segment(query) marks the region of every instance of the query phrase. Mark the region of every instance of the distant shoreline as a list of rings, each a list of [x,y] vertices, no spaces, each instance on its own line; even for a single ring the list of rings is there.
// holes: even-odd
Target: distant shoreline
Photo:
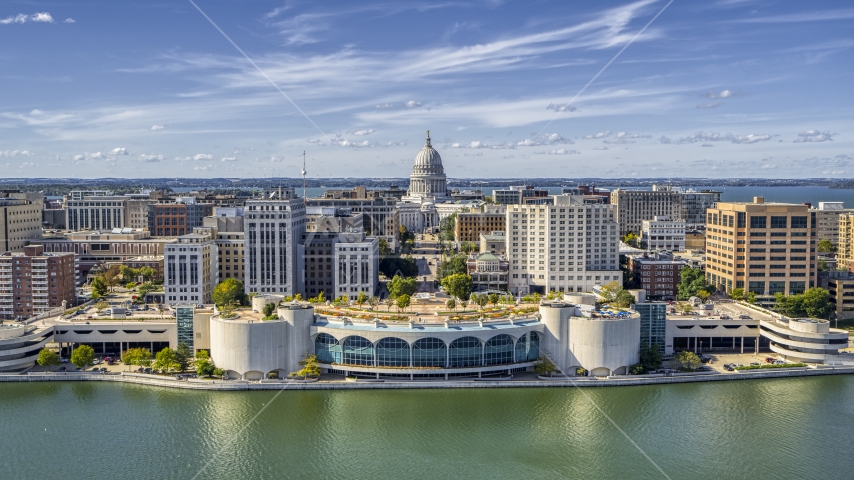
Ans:
[[[227,391],[302,390],[338,390],[469,388],[613,387],[648,385],[663,385],[687,383],[771,379],[816,376],[854,374],[854,366],[838,367],[783,369],[743,372],[735,374],[714,374],[648,377],[625,376],[598,380],[586,378],[578,379],[534,380],[478,380],[432,381],[428,380],[410,381],[359,381],[355,382],[343,381],[323,381],[311,383],[211,383],[179,381],[124,375],[104,375],[80,373],[25,375],[0,375],[0,383],[13,383],[81,381],[109,382],[192,390]]]

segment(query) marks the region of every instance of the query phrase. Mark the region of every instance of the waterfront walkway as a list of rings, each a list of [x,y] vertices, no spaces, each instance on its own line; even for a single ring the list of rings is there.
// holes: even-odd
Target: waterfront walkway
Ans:
[[[373,380],[347,381],[342,379],[324,380],[313,382],[287,381],[267,383],[240,381],[207,380],[201,379],[193,381],[177,380],[172,377],[164,377],[124,373],[120,374],[101,374],[81,372],[61,373],[0,374],[0,382],[90,381],[102,381],[196,390],[317,390],[459,388],[523,388],[546,387],[594,387],[656,385],[719,381],[730,381],[849,374],[854,374],[854,366],[825,366],[820,367],[803,367],[787,369],[771,369],[739,372],[731,374],[677,374],[672,376],[654,375],[599,378],[581,377],[557,377],[550,379],[498,380],[481,379],[400,381],[394,380],[377,381]]]

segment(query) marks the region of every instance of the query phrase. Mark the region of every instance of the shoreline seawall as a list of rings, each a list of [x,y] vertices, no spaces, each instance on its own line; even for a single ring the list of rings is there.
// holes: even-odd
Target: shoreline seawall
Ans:
[[[754,372],[742,372],[735,374],[672,376],[668,377],[635,377],[599,379],[511,380],[468,380],[432,381],[428,380],[406,381],[327,381],[311,382],[251,383],[242,382],[238,383],[225,382],[211,383],[182,381],[125,375],[103,375],[79,373],[24,375],[0,375],[0,383],[12,382],[100,381],[194,390],[240,391],[263,390],[337,390],[392,389],[455,388],[527,388],[558,387],[609,387],[651,385],[662,385],[686,383],[748,380],[854,374],[854,367],[826,367]]]

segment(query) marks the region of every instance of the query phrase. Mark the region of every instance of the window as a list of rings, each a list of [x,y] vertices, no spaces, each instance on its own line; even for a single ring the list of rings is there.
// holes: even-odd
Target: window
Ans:
[[[427,337],[416,341],[412,347],[412,367],[444,367],[446,362],[446,344],[440,339],[432,337]]]
[[[463,337],[455,340],[450,344],[449,351],[449,368],[458,368],[478,366],[482,365],[482,354],[483,350],[480,340],[474,337]]]
[[[763,216],[750,216],[750,228],[754,229],[762,229],[767,228],[767,218]]]
[[[513,340],[509,335],[503,334],[490,338],[486,343],[484,349],[484,361],[485,365],[499,365],[512,363],[514,351]]]
[[[771,216],[771,228],[783,228],[783,229],[787,228],[788,222],[788,218],[785,216]]]
[[[791,228],[807,228],[807,216],[792,216],[791,219]],[[795,282],[798,283],[803,283],[801,282]]]

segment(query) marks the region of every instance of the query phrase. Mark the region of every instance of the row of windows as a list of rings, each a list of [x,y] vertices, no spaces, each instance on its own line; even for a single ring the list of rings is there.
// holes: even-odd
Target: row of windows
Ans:
[[[461,337],[447,344],[442,340],[434,337],[422,338],[411,344],[402,339],[394,337],[386,337],[374,343],[362,336],[349,336],[340,342],[329,334],[321,333],[315,338],[315,353],[321,363],[381,367],[404,368],[460,368],[530,362],[535,361],[539,356],[539,335],[535,332],[527,332],[515,342],[509,335],[503,334],[497,335],[484,342],[474,337]]]

